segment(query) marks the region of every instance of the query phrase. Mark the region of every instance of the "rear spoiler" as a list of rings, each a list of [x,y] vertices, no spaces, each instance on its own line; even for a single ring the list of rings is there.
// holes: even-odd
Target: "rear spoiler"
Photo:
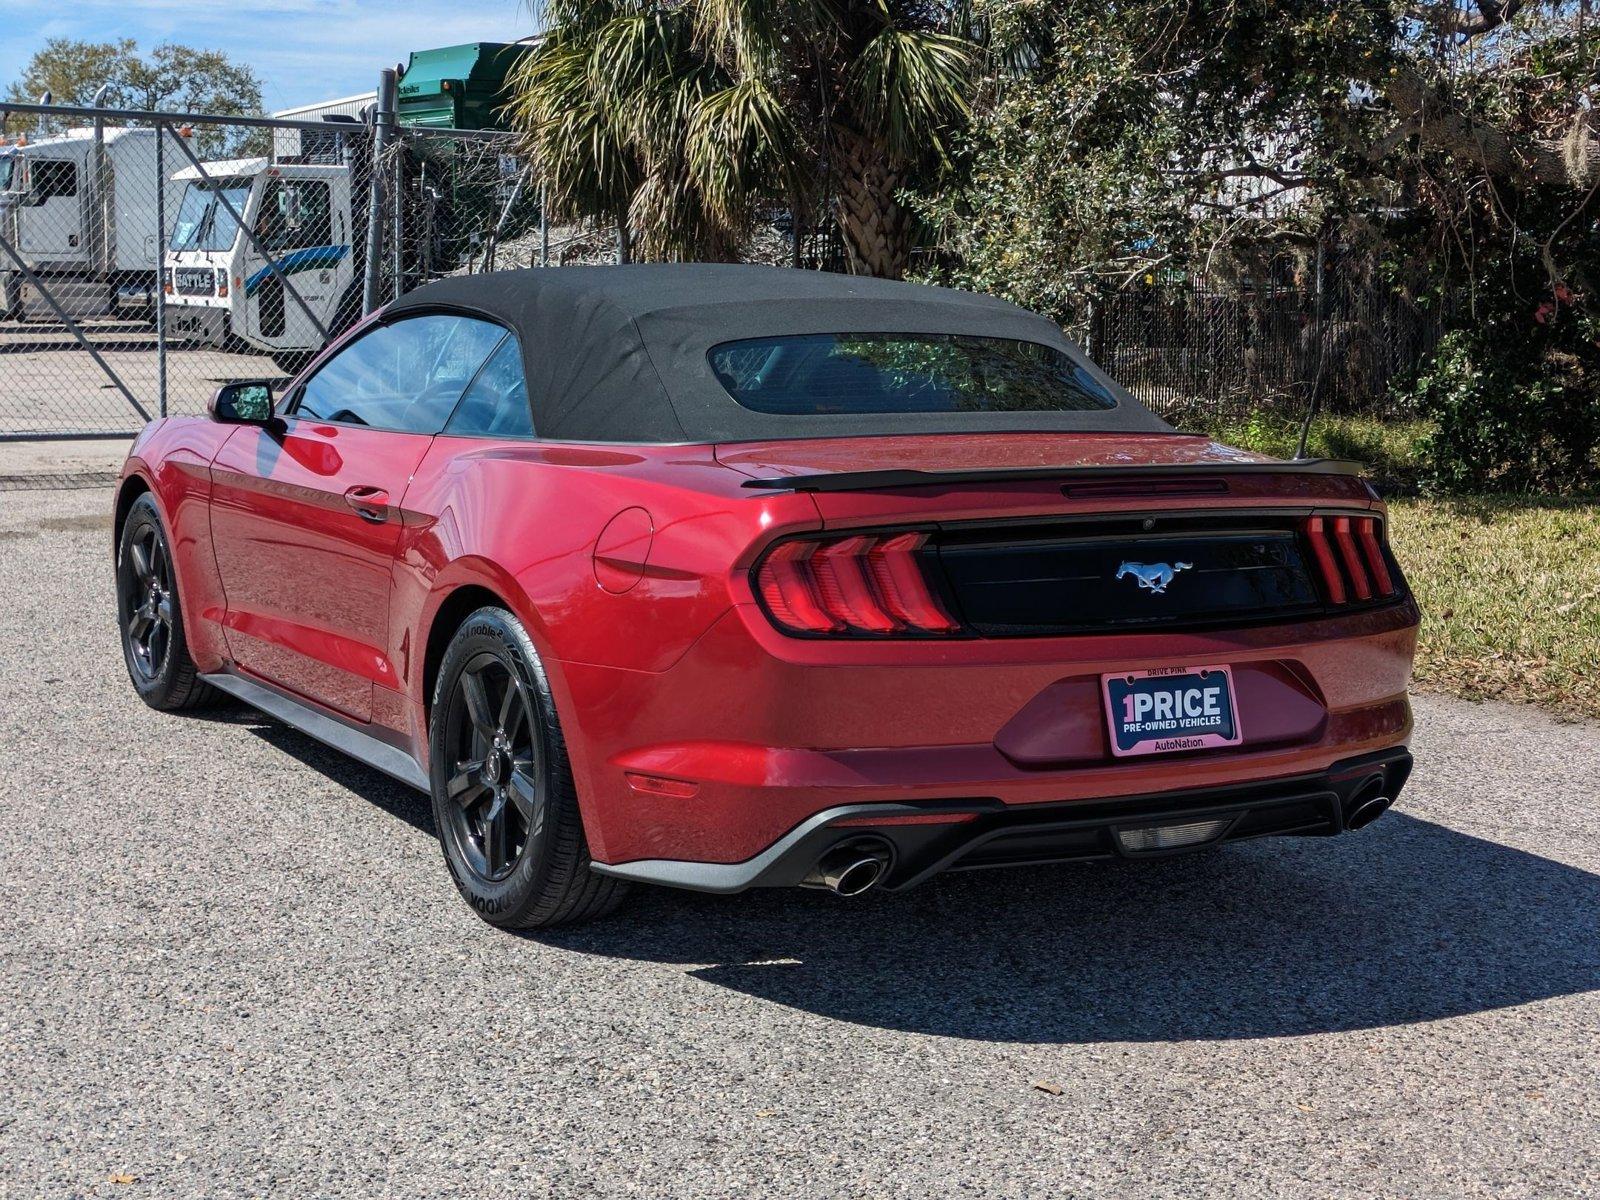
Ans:
[[[831,473],[751,479],[741,483],[743,488],[808,492],[834,492],[1046,480],[1187,478],[1247,474],[1279,474],[1361,476],[1366,465],[1349,460],[1308,459],[1271,462],[1220,462],[1195,464],[1107,465],[929,471],[906,469]]]

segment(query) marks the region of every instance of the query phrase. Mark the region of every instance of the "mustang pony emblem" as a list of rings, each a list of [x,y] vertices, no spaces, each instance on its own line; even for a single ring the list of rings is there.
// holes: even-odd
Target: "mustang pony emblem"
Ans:
[[[1155,593],[1164,593],[1177,572],[1194,567],[1192,563],[1181,562],[1174,564],[1161,563],[1149,564],[1133,562],[1122,562],[1115,577],[1119,580],[1130,574],[1136,578],[1141,588],[1150,590]]]

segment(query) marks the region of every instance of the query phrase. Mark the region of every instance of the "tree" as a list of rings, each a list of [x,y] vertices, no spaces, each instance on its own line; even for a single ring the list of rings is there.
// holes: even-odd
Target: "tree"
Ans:
[[[1589,3],[1569,0],[1187,0],[973,0],[994,61],[1011,65],[990,75],[975,101],[976,116],[955,148],[959,169],[911,200],[939,236],[938,278],[1007,295],[1068,322],[1085,317],[1089,299],[1111,290],[1144,291],[1137,303],[1164,304],[1163,280],[1205,278],[1211,287],[1254,291],[1312,279],[1320,262],[1343,262],[1351,282],[1418,316],[1433,311],[1457,334],[1397,403],[1415,403],[1440,423],[1439,454],[1481,453],[1504,427],[1563,430],[1561,453],[1540,453],[1572,487],[1600,476],[1600,463],[1580,471],[1594,422],[1561,416],[1600,380],[1600,159],[1595,138],[1600,41]],[[1342,318],[1307,327],[1309,360],[1334,370],[1361,369],[1364,332]],[[1439,464],[1439,479],[1489,479],[1494,470]],[[1505,411],[1466,428],[1488,395],[1504,397]]]
[[[261,80],[250,67],[232,62],[222,53],[167,42],[142,55],[133,39],[98,43],[52,37],[33,55],[21,78],[10,85],[7,96],[15,102],[34,102],[47,90],[56,104],[88,106],[102,87],[106,88],[105,103],[108,107],[237,115],[258,115],[262,109]],[[229,153],[253,138],[243,129],[203,128],[196,130],[197,150],[206,155]],[[7,129],[40,134],[58,129],[61,122],[18,113],[7,117]]]
[[[967,118],[979,47],[958,25],[966,5],[885,0],[606,0],[549,0],[542,12],[549,37],[518,73],[513,111],[532,157],[543,170],[554,206],[569,216],[617,220],[647,258],[730,258],[747,238],[758,204],[772,202],[804,215],[836,194],[837,219],[854,271],[897,278],[906,271],[913,242],[913,219],[898,195],[909,182],[932,178],[947,161],[950,138]]]
[[[1013,280],[1029,300],[1094,279],[1120,286],[1166,268],[1224,267],[1233,251],[1305,245],[1365,228],[1391,245],[1410,247],[1418,261],[1481,279],[1521,266],[1522,249],[1541,247],[1541,299],[1586,271],[1597,156],[1591,114],[1599,41],[1585,25],[1588,3],[1525,4],[1510,0],[1327,4],[1318,0],[1195,0],[1181,7],[1144,0],[974,0],[998,59],[1024,64],[988,80],[951,186],[927,191],[918,207],[941,228],[953,268],[979,282]]]

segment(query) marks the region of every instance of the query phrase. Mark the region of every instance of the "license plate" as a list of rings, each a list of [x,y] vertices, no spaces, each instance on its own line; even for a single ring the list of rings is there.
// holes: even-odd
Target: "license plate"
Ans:
[[[1207,749],[1241,744],[1242,739],[1231,672],[1227,666],[1205,666],[1129,671],[1101,676],[1113,755],[1120,757]]]

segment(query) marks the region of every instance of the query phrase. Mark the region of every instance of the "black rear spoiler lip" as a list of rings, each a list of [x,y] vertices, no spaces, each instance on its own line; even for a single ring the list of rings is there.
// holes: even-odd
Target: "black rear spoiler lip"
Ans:
[[[1307,459],[1272,462],[1224,462],[1185,464],[1105,465],[928,471],[902,469],[814,474],[751,479],[743,482],[742,488],[807,492],[840,492],[982,483],[1129,477],[1141,479],[1250,474],[1270,474],[1362,476],[1366,465],[1355,461],[1331,459]]]

